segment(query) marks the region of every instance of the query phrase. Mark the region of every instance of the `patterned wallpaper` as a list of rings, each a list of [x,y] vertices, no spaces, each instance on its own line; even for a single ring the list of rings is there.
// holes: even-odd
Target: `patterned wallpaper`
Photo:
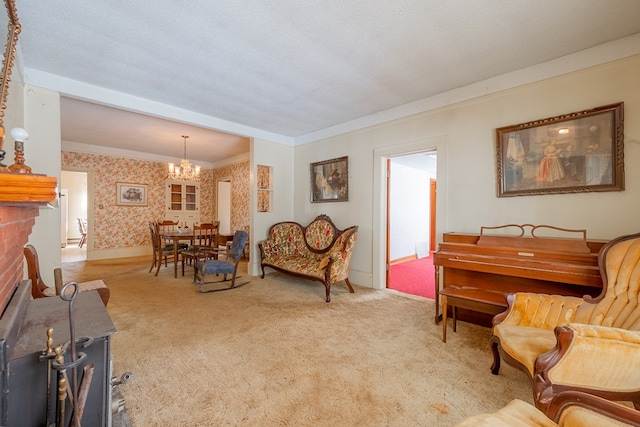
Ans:
[[[232,184],[231,193],[231,230],[232,232],[238,229],[245,229],[250,223],[250,212],[249,208],[250,192],[250,167],[249,160],[239,163],[212,170],[212,183],[210,187],[212,192],[212,197],[207,200],[212,200],[212,212],[217,214],[217,181],[222,180],[230,180]]]
[[[62,151],[62,170],[66,167],[75,167],[94,171],[94,214],[93,223],[94,249],[107,249],[145,246],[151,244],[147,222],[163,218],[165,207],[165,181],[167,177],[167,167],[164,163],[93,154]],[[233,230],[249,224],[249,161],[212,170],[202,170],[201,175],[201,222],[216,219],[216,183],[219,178],[232,179],[232,209],[231,226]],[[116,206],[116,182],[143,184],[148,186],[148,205],[143,207],[137,206]]]

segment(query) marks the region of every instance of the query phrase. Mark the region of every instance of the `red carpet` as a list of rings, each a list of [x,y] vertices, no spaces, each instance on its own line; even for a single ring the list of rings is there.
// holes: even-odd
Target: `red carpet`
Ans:
[[[434,274],[433,257],[430,256],[392,265],[390,266],[390,279],[389,288],[405,293],[426,297],[432,299],[435,297],[434,283]]]

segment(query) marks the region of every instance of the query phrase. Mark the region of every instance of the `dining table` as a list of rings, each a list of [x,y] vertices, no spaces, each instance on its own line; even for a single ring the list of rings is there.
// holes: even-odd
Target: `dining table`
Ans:
[[[177,230],[166,231],[160,232],[160,237],[162,240],[169,241],[173,242],[174,260],[174,278],[177,278],[178,266],[178,249],[180,241],[188,241],[192,243],[194,239],[194,234],[189,228],[188,232],[181,232]],[[160,267],[160,262],[158,266],[158,272]]]

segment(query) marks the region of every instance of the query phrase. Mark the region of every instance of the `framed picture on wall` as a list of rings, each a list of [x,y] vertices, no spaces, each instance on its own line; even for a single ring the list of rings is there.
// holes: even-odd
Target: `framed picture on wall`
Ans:
[[[348,181],[348,156],[314,163],[310,164],[311,193],[311,203],[328,202],[337,202],[348,201],[348,194],[349,190]]]
[[[147,185],[143,184],[123,183],[116,183],[116,205],[123,206],[147,206],[148,202],[147,191]]]
[[[624,190],[623,102],[591,109],[496,129],[496,141],[498,197],[547,194]]]

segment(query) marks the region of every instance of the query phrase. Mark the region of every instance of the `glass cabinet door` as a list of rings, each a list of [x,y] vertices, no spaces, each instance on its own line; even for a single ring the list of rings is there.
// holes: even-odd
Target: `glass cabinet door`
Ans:
[[[182,185],[178,184],[169,184],[170,194],[170,202],[169,209],[173,211],[179,211],[183,210],[182,207]]]
[[[185,199],[184,210],[193,211],[197,210],[197,186],[193,185],[185,184]]]

